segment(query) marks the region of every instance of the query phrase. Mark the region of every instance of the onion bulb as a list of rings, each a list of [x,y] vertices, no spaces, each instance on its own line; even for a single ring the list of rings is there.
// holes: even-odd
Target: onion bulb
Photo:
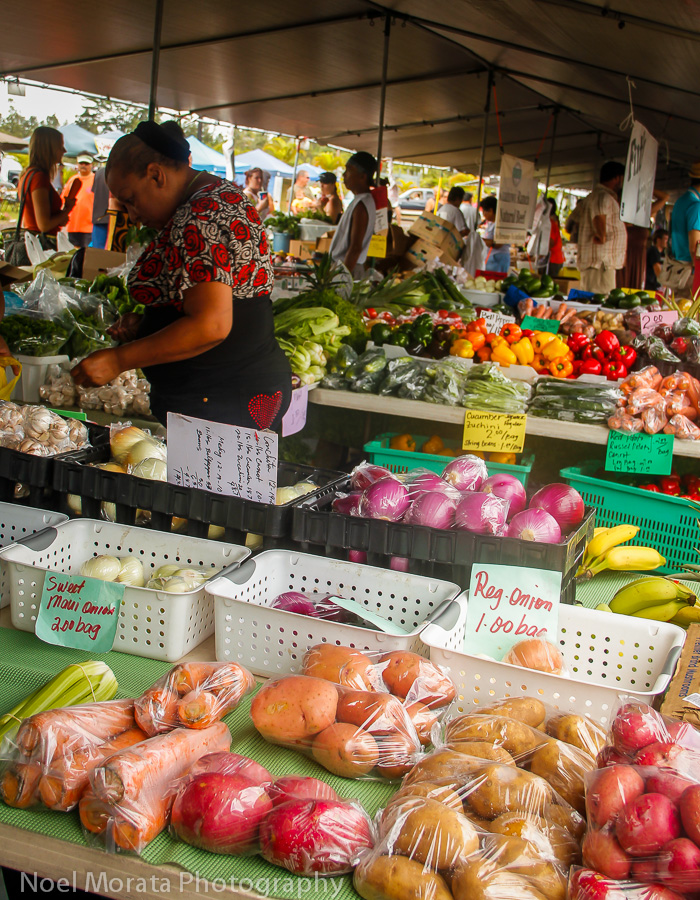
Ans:
[[[454,526],[455,503],[441,492],[435,491],[425,491],[418,495],[404,517],[405,522],[415,525],[420,525],[440,529],[448,529]]]
[[[99,555],[85,561],[81,566],[80,573],[82,576],[94,578],[105,581],[112,582],[116,580],[120,573],[121,569],[121,561],[116,557],[109,555]]]
[[[455,459],[447,464],[442,474],[443,479],[460,491],[479,491],[482,483],[486,480],[488,473],[485,461],[471,454],[466,454]]]
[[[532,638],[521,641],[513,646],[502,661],[508,663],[530,669],[557,675],[561,675],[564,665],[564,660],[558,648],[543,638]]]
[[[331,505],[333,512],[346,515],[357,515],[358,508],[360,499],[362,495],[360,491],[354,491],[348,494],[338,494],[333,500]]]
[[[276,505],[283,505],[296,499],[298,495],[294,486],[277,488],[275,502]]]
[[[152,578],[166,578],[170,577],[176,573],[180,568],[180,566],[175,564],[164,564],[157,569],[153,574]]]
[[[366,463],[362,463],[353,470],[350,477],[352,490],[363,491],[372,484],[380,479],[389,476],[394,477],[390,471],[384,467]]]
[[[527,501],[526,492],[524,486],[515,476],[504,473],[498,473],[486,479],[480,487],[480,492],[491,493],[509,502],[508,518],[510,518],[525,508]]]
[[[359,564],[367,564],[367,553],[364,551],[352,550],[351,548],[348,552],[348,561],[352,563]]]
[[[127,463],[131,468],[135,467],[144,460],[149,459],[157,459],[165,461],[167,457],[167,451],[165,445],[158,441],[152,438],[147,438],[136,443],[130,448],[126,458]]]
[[[553,483],[541,488],[532,498],[529,504],[531,508],[541,508],[550,514],[558,523],[561,529],[565,533],[581,523],[585,514],[585,504],[579,492],[569,485],[561,483]]]
[[[556,520],[544,510],[539,508],[528,508],[520,512],[513,517],[510,523],[507,536],[529,541],[547,543],[559,543],[561,539],[561,529]]]
[[[312,617],[316,617],[317,613],[315,605],[305,594],[294,591],[289,591],[278,595],[271,604],[272,608]]]
[[[225,530],[224,526],[209,525],[208,529],[207,538],[209,540],[221,540],[224,538]]]
[[[82,496],[73,494],[67,494],[66,501],[69,508],[74,515],[78,516],[82,516]]]
[[[406,487],[392,476],[382,478],[367,487],[363,492],[358,505],[358,516],[393,521],[399,521],[410,505],[410,500]]]
[[[464,494],[455,511],[455,527],[464,530],[479,534],[502,535],[505,529],[508,506],[507,502],[496,495],[473,491]]]
[[[130,426],[114,431],[111,435],[110,440],[111,454],[114,461],[121,465],[126,463],[128,454],[134,445],[144,440],[148,440],[149,436],[141,429],[134,426]]]
[[[115,462],[109,461],[111,462],[101,463],[95,464],[95,467],[100,469],[104,471],[126,474],[126,469],[121,465]]]
[[[158,458],[148,457],[137,463],[131,470],[131,475],[149,480],[155,480],[165,482],[167,479],[167,465],[165,461]]]
[[[214,572],[210,573],[203,572],[202,570],[191,568],[178,568],[173,574],[174,577],[181,577],[187,580],[203,582],[215,574],[219,574]]]
[[[143,587],[145,583],[143,565],[140,559],[131,556],[120,559],[121,569],[115,581],[135,587]]]

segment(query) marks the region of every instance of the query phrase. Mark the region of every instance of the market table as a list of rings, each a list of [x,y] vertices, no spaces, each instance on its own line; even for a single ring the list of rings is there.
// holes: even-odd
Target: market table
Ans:
[[[320,388],[309,394],[309,403],[324,406],[395,416],[409,419],[460,425],[464,423],[465,408],[365,393],[358,393]],[[526,434],[570,441],[606,445],[610,431],[606,426],[573,423],[560,420],[527,416]],[[700,441],[674,441],[674,455],[700,458]]]
[[[305,895],[326,894],[333,900],[357,900],[350,875],[321,880],[326,887],[267,863],[260,857],[240,857],[211,854],[171,840],[167,834],[161,834],[144,850],[144,858],[128,855],[113,855],[84,844],[76,812],[62,813],[39,809],[15,810],[0,803],[0,861],[2,865],[56,881],[65,877],[70,885],[120,900],[143,900],[144,896],[184,897],[221,896],[248,898],[263,896],[298,900]],[[378,782],[352,780],[336,777],[300,754],[265,743],[249,722],[250,696],[225,718],[233,735],[231,750],[253,757],[277,776],[284,774],[303,774],[318,777],[330,783],[343,798],[359,797],[371,815],[384,806],[395,788]],[[0,611],[0,697],[1,713],[67,664],[84,660],[87,653],[40,643],[33,634],[12,629],[9,607]],[[121,684],[117,697],[137,695],[170,668],[169,664],[113,652],[94,656],[110,664]],[[179,661],[215,659],[215,637],[210,637]]]

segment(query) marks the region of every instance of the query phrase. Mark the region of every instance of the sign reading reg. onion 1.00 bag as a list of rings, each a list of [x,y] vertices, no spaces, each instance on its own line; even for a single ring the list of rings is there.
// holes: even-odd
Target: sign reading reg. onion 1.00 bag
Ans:
[[[99,653],[111,651],[116,633],[120,607],[126,586],[93,578],[63,574],[55,572],[47,572],[45,578],[35,629],[36,636],[44,642]]]
[[[557,645],[559,611],[562,577],[560,572],[515,566],[474,563],[471,572],[464,652],[471,654],[483,654],[500,661],[511,647],[522,640],[540,636]]]

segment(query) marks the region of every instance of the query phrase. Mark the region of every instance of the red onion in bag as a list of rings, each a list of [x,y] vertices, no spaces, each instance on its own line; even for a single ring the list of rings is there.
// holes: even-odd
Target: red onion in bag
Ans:
[[[515,476],[504,473],[498,473],[486,479],[480,487],[480,491],[486,493],[491,493],[509,502],[508,518],[510,518],[525,508],[527,501],[525,489],[523,485]]]
[[[554,483],[541,488],[532,498],[529,504],[530,508],[541,508],[555,518],[564,533],[579,525],[585,514],[585,504],[580,494],[571,486],[561,483]]]
[[[314,603],[303,593],[292,591],[279,594],[272,603],[270,607],[307,616],[316,617],[317,613]]]
[[[488,475],[486,464],[481,458],[468,454],[457,458],[447,464],[442,474],[443,479],[460,491],[478,491],[481,485]]]
[[[448,529],[454,526],[455,503],[448,497],[438,491],[428,491],[419,494],[414,500],[403,521],[415,525],[420,525],[440,529]]]
[[[429,492],[434,492],[449,493],[456,490],[444,480],[441,476],[429,471],[419,471],[418,474],[410,473],[407,476],[405,482],[410,494],[414,496],[420,493]]]
[[[348,561],[358,564],[367,564],[367,553],[364,551],[353,550],[351,548],[348,552]]]
[[[354,491],[348,494],[340,494],[335,497],[331,504],[333,511],[340,514],[349,515],[356,514],[361,495],[361,491]]]
[[[394,477],[390,471],[384,467],[366,463],[362,463],[355,468],[351,474],[351,487],[353,491],[363,491],[372,484],[382,478],[389,476]]]
[[[561,539],[561,529],[556,520],[544,510],[539,508],[528,508],[515,515],[511,521],[508,529],[507,536],[531,541],[546,543],[558,543]]]
[[[405,486],[392,476],[379,479],[364,490],[359,503],[357,516],[394,521],[399,521],[410,505],[410,500],[408,492]]]
[[[455,511],[455,527],[461,529],[481,534],[487,534],[500,535],[504,533],[507,518],[508,502],[492,494],[476,492],[466,492]]]

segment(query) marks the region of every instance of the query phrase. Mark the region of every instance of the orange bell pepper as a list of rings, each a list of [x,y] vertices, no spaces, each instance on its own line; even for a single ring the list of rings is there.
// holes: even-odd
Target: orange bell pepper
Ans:
[[[486,343],[493,347],[499,342],[505,340],[499,335],[490,331],[486,336]]]
[[[540,374],[549,373],[550,362],[543,357],[540,353],[535,353],[531,366]]]
[[[445,448],[442,440],[438,435],[433,435],[422,445],[421,452],[428,454],[438,454]]]
[[[500,334],[509,344],[513,344],[520,340],[522,333],[521,327],[514,323],[506,323],[501,329]]]
[[[416,444],[411,434],[405,433],[404,434],[393,436],[390,441],[390,448],[396,450],[412,452],[416,451]]]
[[[492,462],[502,464],[516,464],[516,454],[511,452],[493,452],[489,454],[489,461]]]
[[[486,336],[482,332],[469,330],[467,333],[466,338],[471,344],[475,352],[477,352],[484,347],[486,340]]]
[[[481,317],[476,319],[468,324],[468,331],[476,331],[482,333],[485,337],[488,333],[488,330],[485,318]]]
[[[488,346],[484,346],[477,351],[476,356],[480,362],[485,362],[490,360],[491,356],[491,350]]]
[[[564,357],[559,357],[552,361],[549,367],[549,370],[554,377],[565,378],[573,372],[573,366],[572,362]]]

